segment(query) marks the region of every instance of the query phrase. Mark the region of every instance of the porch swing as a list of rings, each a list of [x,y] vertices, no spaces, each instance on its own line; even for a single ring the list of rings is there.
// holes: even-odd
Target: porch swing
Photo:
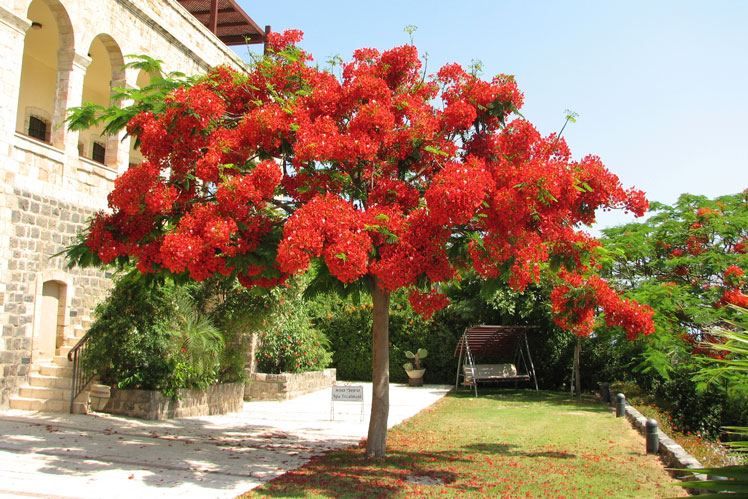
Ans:
[[[454,355],[458,358],[457,372],[455,390],[462,386],[472,387],[478,397],[477,387],[478,383],[533,381],[537,393],[538,387],[534,367],[531,357],[527,337],[528,332],[537,328],[537,326],[512,326],[480,325],[466,329],[456,346]],[[511,359],[511,363],[481,364],[476,364],[476,359],[492,358]]]

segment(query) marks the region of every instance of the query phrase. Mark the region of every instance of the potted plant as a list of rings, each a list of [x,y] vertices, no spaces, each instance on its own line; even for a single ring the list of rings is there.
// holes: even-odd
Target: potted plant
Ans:
[[[415,353],[408,351],[405,352],[406,358],[413,359],[413,362],[408,362],[402,365],[409,377],[409,386],[413,386],[415,387],[423,385],[423,376],[425,372],[425,367],[423,370],[421,367],[420,361],[429,355],[425,348],[419,348]]]

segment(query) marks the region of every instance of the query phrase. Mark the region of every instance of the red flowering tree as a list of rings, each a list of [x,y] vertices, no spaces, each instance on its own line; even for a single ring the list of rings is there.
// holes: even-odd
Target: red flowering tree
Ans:
[[[605,237],[602,241],[610,256],[605,262],[604,272],[619,290],[639,302],[648,304],[656,310],[655,325],[656,333],[647,339],[642,365],[653,369],[666,379],[678,362],[687,362],[689,371],[694,371],[687,353],[706,353],[718,355],[715,351],[706,350],[699,344],[703,341],[719,341],[708,333],[715,327],[728,327],[727,322],[735,322],[740,317],[733,306],[748,307],[748,280],[745,275],[748,268],[748,190],[710,200],[704,196],[683,194],[673,206],[654,204],[651,217],[644,221],[604,230]]]
[[[373,298],[373,400],[366,454],[373,457],[385,455],[388,408],[388,337],[389,293],[408,287],[413,308],[426,317],[449,303],[439,287],[459,278],[461,269],[472,268],[486,279],[503,279],[519,291],[546,274],[559,282],[552,299],[559,324],[581,335],[590,334],[595,314],[602,312],[608,324],[624,327],[631,337],[652,331],[651,310],[620,298],[595,274],[597,241],[577,229],[592,222],[597,208],[622,208],[641,215],[648,205],[641,191],[625,190],[596,156],[574,161],[564,140],[555,135],[544,137],[517,113],[524,99],[512,77],[501,75],[486,81],[452,63],[431,76],[424,76],[416,48],[407,45],[381,53],[373,49],[359,49],[342,70],[341,79],[308,64],[312,57],[296,47],[300,31],[270,35],[268,54],[245,74],[222,68],[171,92],[155,111],[141,111],[127,124],[128,133],[138,138],[145,161],[118,177],[109,198],[110,212],[98,214],[91,222],[84,249],[103,263],[134,261],[142,273],[165,272],[200,280],[214,274],[235,275],[245,287],[273,287],[316,262],[319,280],[350,287],[365,283]]]

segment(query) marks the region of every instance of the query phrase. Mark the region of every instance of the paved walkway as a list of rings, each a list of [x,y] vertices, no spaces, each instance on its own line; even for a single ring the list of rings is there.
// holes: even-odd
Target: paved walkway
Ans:
[[[62,499],[77,498],[154,498],[158,497],[201,498],[232,498],[309,460],[328,451],[358,443],[367,434],[372,384],[360,383],[364,388],[364,416],[361,422],[361,403],[336,401],[331,422],[331,388],[284,402],[245,402],[242,412],[219,416],[205,416],[166,421],[144,421],[104,414],[80,415],[0,411],[0,497],[38,497]],[[390,390],[390,427],[414,415],[443,397],[450,387],[433,385],[417,388],[392,384]]]

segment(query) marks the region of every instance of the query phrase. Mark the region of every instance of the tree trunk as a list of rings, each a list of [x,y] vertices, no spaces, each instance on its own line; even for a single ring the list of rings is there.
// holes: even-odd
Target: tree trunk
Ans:
[[[390,294],[382,290],[378,285],[376,279],[370,277],[369,282],[373,304],[372,368],[373,391],[371,413],[365,455],[370,458],[380,458],[385,456],[389,407],[389,336],[388,332],[389,320],[389,308]]]
[[[574,375],[575,388],[577,396],[581,396],[580,362],[581,337],[577,337],[577,342],[575,347],[573,363]]]

